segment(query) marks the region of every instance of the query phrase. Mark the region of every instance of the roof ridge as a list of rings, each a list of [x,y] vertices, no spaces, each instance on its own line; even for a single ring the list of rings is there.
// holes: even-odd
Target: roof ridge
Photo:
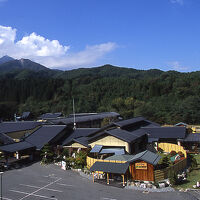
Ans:
[[[42,127],[46,126],[44,127],[49,126],[61,126],[59,127],[64,126],[68,126],[66,125],[57,125],[53,124],[47,125],[49,124],[45,124],[40,127]]]

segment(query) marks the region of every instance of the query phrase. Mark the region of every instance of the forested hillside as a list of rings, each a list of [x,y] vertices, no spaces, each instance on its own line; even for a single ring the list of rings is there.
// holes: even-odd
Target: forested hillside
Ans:
[[[151,120],[161,123],[166,123],[173,124],[181,121],[192,124],[200,124],[200,72],[186,73],[181,73],[174,71],[165,72],[158,70],[147,70],[147,71],[115,67],[110,65],[106,65],[101,67],[85,69],[80,69],[62,72],[57,70],[45,70],[33,71],[29,69],[17,69],[8,71],[2,75],[1,70],[0,83],[0,117],[6,120],[13,119],[14,112],[20,114],[24,111],[31,111],[36,116],[46,112],[62,112],[66,114],[72,113],[72,98],[75,98],[75,104],[76,112],[93,112],[114,111],[118,112],[125,118],[141,115]]]

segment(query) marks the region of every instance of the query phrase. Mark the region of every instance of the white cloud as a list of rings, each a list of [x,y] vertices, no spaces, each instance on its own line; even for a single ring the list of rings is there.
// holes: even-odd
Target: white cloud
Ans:
[[[75,53],[69,53],[70,47],[69,45],[65,46],[60,44],[58,40],[50,40],[43,37],[33,32],[29,35],[25,36],[20,40],[16,42],[16,34],[17,30],[10,27],[0,26],[0,56],[7,55],[11,56],[18,59],[21,58],[28,58],[40,63],[46,66],[51,67],[61,67],[65,68],[70,67],[78,67],[93,64],[99,59],[103,57],[107,53],[115,49],[117,46],[115,43],[111,42],[90,46],[86,46],[85,50]]]
[[[36,58],[36,61],[50,67],[55,67],[66,66],[70,67],[79,66],[84,66],[95,63],[96,61],[102,57],[107,53],[110,52],[115,49],[117,45],[115,43],[110,42],[106,43],[92,46],[87,46],[84,50],[77,53],[69,54],[58,57],[60,58],[58,59],[53,56],[44,58],[42,57],[40,57]]]
[[[182,66],[179,61],[171,61],[173,62],[169,62],[168,64],[170,67],[171,68],[174,70],[182,72],[188,71],[188,67]]]
[[[41,36],[36,34],[37,33],[33,33],[28,36],[23,37],[22,40],[19,41],[15,44],[17,48],[23,50],[22,53],[23,56],[28,57],[39,56],[43,57],[48,56],[60,56],[65,54],[70,47],[68,46],[62,46],[57,40],[53,40],[51,41]]]
[[[171,3],[176,3],[182,5],[183,5],[184,1],[183,3],[183,0],[170,0]]]

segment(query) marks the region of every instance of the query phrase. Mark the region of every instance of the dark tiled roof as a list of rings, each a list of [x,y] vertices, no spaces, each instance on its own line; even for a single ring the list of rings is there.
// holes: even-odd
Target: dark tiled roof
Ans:
[[[124,130],[117,128],[116,129],[112,129],[104,132],[108,133],[108,134],[118,138],[129,143],[131,143],[140,137],[141,136],[134,135],[134,134]]]
[[[30,142],[23,141],[21,142],[15,142],[15,143],[2,146],[0,146],[0,150],[4,152],[10,152],[10,153],[18,151],[22,151],[28,149],[34,149],[35,147],[34,145],[29,143]]]
[[[142,136],[146,134],[146,132],[142,129],[141,128],[133,131],[130,131],[130,133],[135,135],[138,136]]]
[[[75,113],[75,117],[80,117],[92,115],[97,115],[99,113]],[[74,117],[74,114],[71,114],[67,117]]]
[[[114,124],[122,129],[132,132],[132,131],[137,130],[143,127],[160,127],[160,125],[154,122],[152,122],[148,120],[143,117],[137,117],[130,119],[117,122],[114,122]]]
[[[157,165],[157,164],[161,157],[157,154],[147,150],[145,151],[144,151],[134,155],[114,155],[107,158],[106,160],[111,160],[126,161],[130,163],[131,162],[138,161],[136,160],[144,161],[148,163],[153,165]]]
[[[41,122],[29,121],[24,121],[20,122],[4,122],[0,123],[0,133],[7,133],[21,131],[26,130],[30,130],[35,128],[41,125]]]
[[[134,141],[144,135],[136,135],[133,133],[117,128],[113,128],[115,129],[106,130],[102,132],[100,132],[93,136],[88,138],[89,143],[90,142],[94,141],[100,137],[104,135],[110,135],[122,140],[129,143],[135,142]]]
[[[94,133],[100,129],[98,128],[78,128],[74,130],[69,137],[66,138],[62,143],[62,145],[66,145],[72,142],[72,140],[78,138],[82,137],[86,137]]]
[[[66,127],[65,125],[43,125],[43,126],[34,132],[29,136],[26,139],[25,137],[25,141],[26,141],[36,146],[37,150],[39,150],[46,144],[50,142],[56,137],[60,135]]]
[[[143,129],[147,132],[149,138],[170,138],[181,139],[185,138],[186,134],[186,128],[184,127],[160,127],[148,128],[144,127]]]
[[[104,112],[106,113],[101,113],[90,115],[79,116],[75,118],[76,123],[78,123],[90,121],[101,120],[105,118],[109,118],[113,117],[115,118],[121,116],[117,113],[113,112]],[[51,123],[57,124],[62,123],[67,125],[70,124],[74,123],[74,118],[72,117],[68,118],[64,118],[53,120],[51,120]]]
[[[14,143],[14,140],[10,137],[3,133],[0,133],[0,142],[5,145]]]
[[[148,137],[148,143],[156,142],[160,139],[156,138],[152,138]]]
[[[145,151],[144,151],[134,155],[114,155],[107,158],[106,160],[113,160],[124,161],[131,162],[139,160],[144,161],[153,165],[156,165],[160,159],[161,157],[157,154],[147,150]]]
[[[58,112],[60,113],[47,113],[43,114],[38,118],[43,119],[55,119],[62,116],[62,113]]]
[[[102,136],[108,134],[103,131],[101,132],[100,132],[96,134],[89,137],[88,136],[88,141],[89,143],[96,140],[98,138]]]
[[[185,142],[193,142],[200,143],[200,133],[190,133],[192,134],[188,134],[186,138],[182,140]]]
[[[133,157],[128,161],[131,162],[139,160],[144,161],[153,165],[157,165],[157,164],[161,158],[159,155],[147,150],[145,151],[144,151],[133,156]]]
[[[157,165],[157,164],[161,158],[162,157],[157,154],[147,150],[145,151],[144,151],[135,155],[136,156],[132,156],[134,157],[130,159],[129,162],[132,162],[138,160],[144,161],[153,165]]]
[[[133,156],[134,155],[125,154],[123,155],[114,155],[106,158],[105,160],[110,160],[123,161],[129,161]]]
[[[122,128],[122,127],[131,125],[138,122],[143,121],[146,119],[143,117],[136,117],[131,119],[130,119],[117,122],[113,123],[116,125]]]
[[[125,174],[129,166],[129,163],[119,163],[103,162],[95,162],[91,168],[90,167],[90,171],[101,171],[109,173],[124,174]]]
[[[73,141],[78,143],[86,147],[89,147],[88,142],[88,138],[86,137],[81,137],[79,138],[73,139]]]

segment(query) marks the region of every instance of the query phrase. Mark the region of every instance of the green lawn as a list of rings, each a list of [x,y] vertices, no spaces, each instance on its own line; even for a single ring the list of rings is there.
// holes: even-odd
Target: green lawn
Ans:
[[[181,189],[193,188],[192,186],[196,184],[197,181],[200,181],[200,154],[196,155],[194,155],[194,156],[197,161],[198,165],[197,169],[193,170],[189,173],[186,175],[188,175],[187,177],[187,181],[180,185],[175,186],[176,189],[180,189],[183,188]]]

